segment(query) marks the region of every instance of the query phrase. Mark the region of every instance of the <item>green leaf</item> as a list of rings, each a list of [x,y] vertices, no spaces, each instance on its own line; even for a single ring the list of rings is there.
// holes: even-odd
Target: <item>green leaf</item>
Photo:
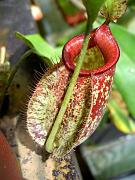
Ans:
[[[135,117],[135,102],[134,98],[135,84],[135,53],[134,49],[135,45],[135,36],[127,31],[122,27],[118,25],[112,24],[111,25],[111,29],[119,45],[120,45],[121,51],[120,59],[117,65],[114,81],[117,88],[118,89],[127,105],[129,112],[133,115],[131,116]]]
[[[121,56],[119,61],[117,65],[114,81],[117,88],[121,94],[123,98],[126,103],[129,110],[133,117],[135,117],[135,102],[134,98],[135,84],[135,65],[123,50],[121,50]]]
[[[79,34],[84,33],[84,32],[86,28],[86,22],[82,22],[80,23],[74,27],[69,27],[66,31],[66,33],[65,31],[63,35],[62,33],[62,35],[57,41],[57,45],[63,45],[70,39],[75,36]]]
[[[128,32],[126,29],[119,25],[117,25],[113,23],[110,24],[110,25],[112,32],[121,48],[129,57],[135,64],[135,53],[134,49],[135,45],[135,35],[132,35],[134,34]]]
[[[116,127],[116,128],[125,133],[131,133],[135,132],[135,123],[131,118],[124,114],[120,108],[114,100],[110,100],[108,106],[110,111],[111,117],[112,122],[113,122]]]
[[[86,9],[88,16],[88,22],[90,27],[91,27],[93,23],[96,19],[99,11],[101,7],[105,1],[106,0],[82,0],[84,5],[86,8]]]
[[[33,51],[35,53],[43,58],[48,65],[50,65],[57,64],[60,60],[61,53],[62,49],[62,47],[58,48],[54,48],[49,45],[39,34],[25,35],[22,34],[18,32],[16,33],[16,37],[24,41],[26,45],[30,47]]]
[[[128,0],[128,5],[135,5],[135,1],[133,0]]]
[[[132,178],[129,177],[129,176],[126,178],[116,178],[114,177],[122,175],[128,172],[131,172],[135,170],[135,152],[134,154],[135,146],[135,136],[133,135],[129,135],[120,138],[114,141],[110,142],[106,144],[105,143],[96,147],[90,146],[81,146],[81,153],[89,168],[92,174],[96,180],[104,180],[117,179],[121,180],[123,179],[131,180],[135,179],[134,177]]]
[[[77,13],[78,12],[78,8],[77,8],[68,0],[63,0],[65,1],[61,0],[57,0],[57,1],[59,5],[62,9],[66,15],[73,15]]]

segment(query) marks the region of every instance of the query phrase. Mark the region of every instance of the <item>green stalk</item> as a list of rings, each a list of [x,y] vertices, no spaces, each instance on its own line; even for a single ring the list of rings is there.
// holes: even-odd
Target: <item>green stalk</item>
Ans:
[[[75,68],[74,72],[72,76],[68,87],[63,101],[61,105],[61,107],[59,111],[53,126],[48,138],[45,145],[46,149],[46,151],[51,153],[53,150],[53,149],[55,138],[62,122],[65,112],[69,103],[71,97],[73,93],[73,90],[76,84],[76,82],[78,78],[83,62],[83,60],[84,60],[88,45],[89,41],[91,25],[87,24],[87,29],[86,31],[84,40],[81,52],[77,62],[77,64]]]

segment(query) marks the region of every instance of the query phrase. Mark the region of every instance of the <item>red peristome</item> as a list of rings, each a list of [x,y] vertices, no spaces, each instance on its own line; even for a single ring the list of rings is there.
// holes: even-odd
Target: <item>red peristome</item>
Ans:
[[[108,25],[104,24],[98,28],[91,32],[90,39],[89,47],[87,48],[90,48],[94,46],[96,46],[99,48],[103,55],[105,60],[105,64],[104,66],[92,71],[88,70],[83,70],[83,68],[80,72],[80,75],[83,75],[88,76],[92,74],[98,74],[102,73],[106,71],[112,67],[116,64],[119,58],[119,48],[115,40],[112,35],[112,34]],[[68,69],[73,71],[75,67],[74,63],[73,63],[76,56],[80,53],[82,45],[84,38],[84,34],[76,36],[73,38],[68,42],[66,44],[64,47],[62,55],[63,60]]]

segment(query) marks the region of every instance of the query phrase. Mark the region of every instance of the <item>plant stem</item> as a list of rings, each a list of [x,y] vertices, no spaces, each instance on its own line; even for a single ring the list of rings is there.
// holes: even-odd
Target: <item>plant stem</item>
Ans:
[[[54,150],[53,149],[55,138],[62,122],[63,118],[69,102],[71,97],[73,93],[73,90],[76,84],[77,78],[78,80],[79,73],[81,69],[83,63],[83,59],[84,60],[88,45],[90,36],[89,33],[90,35],[90,27],[92,26],[87,25],[87,29],[86,31],[84,40],[81,52],[77,62],[77,64],[76,66],[73,74],[68,87],[63,101],[61,105],[61,107],[59,111],[53,126],[48,138],[45,145],[47,152],[51,152],[50,153]]]

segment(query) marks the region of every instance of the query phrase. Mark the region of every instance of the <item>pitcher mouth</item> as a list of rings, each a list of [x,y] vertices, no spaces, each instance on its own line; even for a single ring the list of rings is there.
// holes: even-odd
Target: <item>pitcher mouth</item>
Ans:
[[[81,69],[79,75],[88,76],[92,75],[93,74],[100,74],[110,69],[116,64],[118,60],[120,55],[120,51],[118,45],[113,36],[108,25],[104,24],[98,28],[94,30],[90,33],[90,39],[88,47],[88,49],[90,49],[94,47],[98,47],[102,54],[104,59],[104,65],[93,70],[91,70]],[[75,67],[75,59],[79,54],[81,50],[84,38],[84,35],[82,34],[77,36],[76,36],[67,42],[64,47],[62,53],[62,58],[64,62],[64,63],[69,70],[74,71]]]

